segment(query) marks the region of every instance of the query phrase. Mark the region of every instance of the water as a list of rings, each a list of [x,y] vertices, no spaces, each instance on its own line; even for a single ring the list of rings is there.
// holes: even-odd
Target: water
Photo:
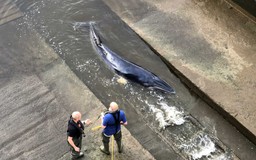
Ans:
[[[216,148],[214,142],[206,135],[199,135],[195,137],[193,137],[187,144],[183,144],[179,147],[185,152],[189,154],[192,158],[193,159],[198,159],[204,156],[210,157],[209,156],[210,154],[215,152],[216,150]]]
[[[137,124],[131,120],[141,118],[145,124],[139,124],[140,125],[146,125],[162,139],[166,146],[173,149],[180,156],[187,159],[233,159],[235,155],[231,145],[224,145],[218,138],[218,131],[214,129],[209,131],[207,124],[212,125],[211,128],[215,128],[215,124],[219,120],[211,119],[206,123],[205,121],[209,115],[218,115],[209,109],[209,113],[197,114],[191,114],[194,109],[198,109],[197,106],[209,107],[196,96],[191,93],[169,70],[161,60],[151,51],[147,45],[143,43],[135,33],[128,27],[100,0],[90,0],[86,1],[78,0],[41,0],[30,2],[19,0],[11,2],[16,4],[24,14],[23,18],[18,22],[18,28],[24,34],[39,34],[40,38],[48,43],[71,69],[94,93],[106,106],[112,101],[116,101],[127,114],[128,122],[131,121],[129,130],[140,141],[140,136],[149,131],[147,130],[138,133],[131,127]],[[176,89],[177,95],[166,94],[160,91],[147,89],[140,85],[129,81],[122,83],[119,82],[120,77],[108,68],[94,50],[90,40],[88,23],[93,22],[97,31],[106,45],[112,50],[122,57],[139,65],[153,72],[166,81]],[[159,149],[151,152],[156,158],[161,159],[161,155],[156,155]],[[145,148],[152,147],[146,144],[143,144]],[[215,118],[225,121],[218,117]],[[223,130],[224,134],[227,131]]]

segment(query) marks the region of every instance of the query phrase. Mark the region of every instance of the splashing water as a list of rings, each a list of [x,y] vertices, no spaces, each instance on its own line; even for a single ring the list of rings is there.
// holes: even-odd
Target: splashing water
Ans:
[[[192,159],[198,159],[204,157],[202,156],[206,156],[208,157],[212,153],[216,151],[215,143],[212,141],[208,135],[205,135],[201,133],[192,139],[187,143],[181,145],[180,148],[184,150],[183,151],[192,157]]]
[[[159,128],[164,129],[165,129],[165,127],[172,125],[180,125],[184,123],[185,121],[184,117],[184,113],[183,112],[178,110],[175,106],[169,106],[164,102],[156,103],[161,106],[159,107],[161,108],[156,108],[155,105],[149,104],[146,100],[146,102],[150,108],[150,110],[155,116],[156,122],[157,120],[159,124]]]
[[[159,126],[160,129],[165,129],[165,127],[171,125],[169,123],[165,121],[165,119],[164,112],[161,110],[156,108],[152,105],[151,104],[150,109],[153,113],[155,113],[156,118],[155,118],[157,122],[158,120]]]
[[[97,23],[93,21],[89,21],[87,22],[77,22],[73,23],[73,30],[75,31],[82,27],[89,27],[91,25]]]
[[[166,116],[165,117],[165,121],[166,121],[171,124],[171,123],[176,125],[180,125],[184,123],[185,122],[184,115],[183,111],[178,111],[176,107],[172,106],[168,106],[166,103],[162,102],[159,104],[161,105],[161,109],[164,110]]]

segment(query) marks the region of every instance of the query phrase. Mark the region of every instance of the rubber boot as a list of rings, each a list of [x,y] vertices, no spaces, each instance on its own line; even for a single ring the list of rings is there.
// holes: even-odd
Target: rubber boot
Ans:
[[[84,156],[83,152],[81,152],[74,154],[73,152],[71,155],[72,158],[70,159],[74,160],[78,159]]]
[[[109,148],[109,144],[105,143],[102,144],[105,146],[100,146],[100,150],[104,153],[108,155],[110,155]]]
[[[121,141],[116,141],[118,148],[118,152],[121,153],[122,153],[123,149],[123,147]]]

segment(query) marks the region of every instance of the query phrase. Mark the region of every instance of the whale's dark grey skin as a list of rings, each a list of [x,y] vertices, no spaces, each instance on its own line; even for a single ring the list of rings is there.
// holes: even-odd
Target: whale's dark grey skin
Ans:
[[[166,82],[162,80],[157,76],[149,71],[135,64],[124,59],[112,51],[105,45],[104,45],[100,39],[100,38],[95,32],[94,26],[90,23],[90,37],[93,45],[104,61],[108,66],[118,74],[128,79],[138,83],[146,87],[159,89],[160,90],[171,93],[175,94],[175,92],[173,88],[169,86]]]

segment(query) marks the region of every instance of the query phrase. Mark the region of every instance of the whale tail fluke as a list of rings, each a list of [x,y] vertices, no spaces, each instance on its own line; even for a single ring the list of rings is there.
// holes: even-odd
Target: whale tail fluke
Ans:
[[[91,37],[94,42],[97,46],[101,46],[102,44],[102,42],[100,38],[95,32],[94,24],[96,23],[90,23],[89,26],[90,24],[89,28],[90,26],[90,31]]]
[[[89,27],[97,23],[94,21],[87,21],[85,22],[77,22],[73,23],[73,28],[75,31],[79,29],[80,28],[85,27]]]

